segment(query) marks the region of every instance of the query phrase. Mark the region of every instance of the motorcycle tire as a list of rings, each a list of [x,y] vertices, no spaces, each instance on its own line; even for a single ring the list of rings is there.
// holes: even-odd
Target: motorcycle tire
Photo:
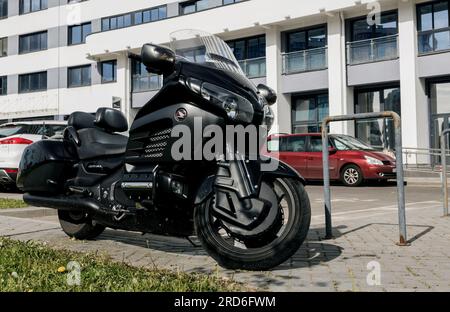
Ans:
[[[216,224],[217,220],[213,221],[213,217],[210,213],[212,205],[214,202],[214,196],[201,204],[195,207],[194,216],[194,222],[197,235],[202,245],[209,255],[213,258],[223,267],[229,269],[239,269],[252,271],[269,270],[285,262],[296,253],[306,238],[309,230],[311,215],[310,201],[302,183],[292,179],[283,178],[274,180],[272,183],[280,185],[286,190],[282,197],[288,197],[292,207],[289,211],[291,219],[288,223],[285,228],[286,233],[264,246],[260,245],[255,248],[250,245],[244,249],[238,248],[232,245],[225,243],[226,239],[222,239],[226,235],[219,235]],[[281,202],[279,206],[281,209]]]
[[[87,214],[83,213],[74,213],[62,210],[58,210],[58,216],[61,227],[65,234],[72,238],[80,240],[86,240],[93,239],[99,236],[105,230],[105,226],[94,222]]]

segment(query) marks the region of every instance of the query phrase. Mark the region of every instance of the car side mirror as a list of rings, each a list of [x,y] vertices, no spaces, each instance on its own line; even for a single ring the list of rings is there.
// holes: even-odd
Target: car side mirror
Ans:
[[[277,95],[275,91],[271,88],[263,84],[259,84],[257,87],[258,92],[259,90],[260,95],[264,97],[270,106],[276,103],[277,99]]]
[[[333,147],[329,147],[329,154],[331,155],[336,153],[337,151],[337,149]]]
[[[159,75],[164,75],[164,76],[172,74],[174,72],[175,68],[176,55],[174,51],[167,47],[159,45],[151,44],[146,44],[142,47],[141,54],[141,58],[142,62],[146,67],[148,72],[153,73]]]

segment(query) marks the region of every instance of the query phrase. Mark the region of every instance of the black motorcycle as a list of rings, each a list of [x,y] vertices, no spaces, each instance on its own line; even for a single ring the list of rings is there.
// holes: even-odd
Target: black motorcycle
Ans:
[[[199,32],[188,31],[172,35],[172,48],[151,44],[144,45],[139,56],[130,54],[130,58],[142,62],[150,73],[164,75],[163,87],[137,114],[127,136],[120,133],[128,131],[127,120],[120,111],[109,108],[99,108],[95,115],[77,111],[70,115],[63,139],[47,139],[32,144],[25,150],[19,167],[18,186],[25,192],[24,201],[31,205],[58,209],[58,215],[62,229],[69,236],[78,239],[93,239],[102,233],[106,227],[117,229],[182,237],[197,236],[204,248],[221,266],[232,269],[263,270],[272,268],[284,262],[296,252],[306,238],[310,223],[310,202],[304,188],[304,180],[295,170],[281,162],[276,162],[276,167],[265,172],[262,167],[273,160],[237,150],[229,141],[223,142],[224,152],[218,153],[214,159],[174,158],[174,146],[181,138],[173,135],[178,126],[198,133],[198,119],[202,122],[201,131],[212,125],[224,130],[233,125],[270,127],[273,121],[270,106],[276,102],[276,92],[263,85],[255,86],[246,78],[228,45],[217,37]],[[180,153],[198,155],[208,138],[203,137],[187,147],[182,147]]]

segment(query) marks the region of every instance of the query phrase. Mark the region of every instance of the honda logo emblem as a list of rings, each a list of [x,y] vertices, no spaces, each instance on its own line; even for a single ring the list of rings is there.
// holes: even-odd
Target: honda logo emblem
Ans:
[[[187,109],[181,108],[179,109],[175,112],[175,119],[180,122],[181,121],[185,120],[188,114],[186,110]]]

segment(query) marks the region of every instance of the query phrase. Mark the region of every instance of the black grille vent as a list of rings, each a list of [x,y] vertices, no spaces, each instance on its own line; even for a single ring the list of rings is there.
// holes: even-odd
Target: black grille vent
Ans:
[[[391,165],[391,162],[389,161],[383,161],[381,162],[385,165]]]
[[[167,128],[169,129],[158,130],[150,134],[144,142],[144,146],[142,156],[146,158],[155,159],[162,158],[169,143],[169,140],[171,136],[171,128]]]

